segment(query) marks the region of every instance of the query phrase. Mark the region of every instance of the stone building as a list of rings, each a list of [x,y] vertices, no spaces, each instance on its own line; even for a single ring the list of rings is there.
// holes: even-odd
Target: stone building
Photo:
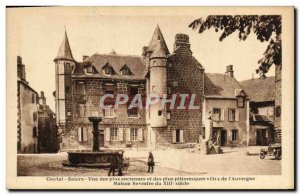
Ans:
[[[206,73],[204,76],[205,90],[205,99],[203,105],[203,138],[207,140],[211,139],[216,142],[221,146],[236,146],[249,145],[249,100],[247,95],[240,83],[234,78],[233,65],[227,66],[225,74]]]
[[[37,153],[38,151],[38,106],[37,107],[38,101],[38,93],[32,88],[30,86],[26,78],[25,66],[22,62],[22,59],[19,55],[17,58],[17,98],[18,102],[17,107],[18,107],[17,136],[18,134],[17,141],[17,147],[18,153]]]
[[[200,63],[193,57],[190,49],[189,36],[182,34],[176,34],[173,52],[170,53],[159,27],[157,26],[148,46],[143,47],[141,56],[125,55],[120,55],[113,51],[108,54],[100,54],[96,53],[90,56],[84,56],[80,63],[73,58],[68,38],[66,32],[57,56],[54,60],[56,69],[56,90],[55,94],[56,102],[57,123],[62,140],[61,145],[61,150],[91,148],[92,142],[92,127],[87,117],[97,114],[103,119],[99,128],[101,129],[100,142],[104,147],[143,147],[154,148],[187,143],[196,142],[201,132],[202,120],[202,114],[201,107],[197,110],[182,109],[178,110],[167,107],[161,109],[157,106],[150,106],[150,109],[133,108],[129,109],[128,104],[121,105],[117,108],[100,109],[100,98],[106,94],[126,94],[133,98],[137,93],[143,97],[149,94],[196,94],[195,106],[201,106],[204,92],[204,70]],[[162,102],[164,97],[160,96]]]
[[[275,142],[277,143],[281,143],[282,132],[281,123],[281,118],[282,106],[281,108],[282,102],[282,65],[279,65],[275,66]]]
[[[57,131],[55,114],[49,107],[46,103],[46,99],[43,91],[42,90],[39,97],[38,114],[38,152],[41,153],[54,153],[58,152],[59,148],[59,143]]]
[[[243,87],[250,98],[250,119],[249,117],[250,123],[250,145],[267,145],[274,142],[274,138],[275,134],[274,130],[275,112],[275,77],[268,77],[264,79],[253,79],[242,81],[240,82]]]

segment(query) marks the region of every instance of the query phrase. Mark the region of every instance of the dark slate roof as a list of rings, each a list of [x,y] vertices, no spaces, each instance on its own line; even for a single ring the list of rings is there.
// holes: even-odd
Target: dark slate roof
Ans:
[[[114,54],[100,54],[96,53],[83,61],[82,63],[77,63],[76,68],[75,68],[73,73],[73,77],[81,77],[92,78],[90,77],[99,78],[119,79],[130,80],[138,80],[145,79],[145,76],[147,72],[146,63],[145,59],[141,56],[124,55]],[[91,75],[86,75],[84,72],[83,68],[88,65],[92,65],[97,71],[95,74]],[[107,75],[103,74],[103,67],[109,65],[113,68],[115,74],[111,75]],[[121,74],[121,69],[122,69],[125,64],[130,70],[132,74],[132,75],[128,76],[124,75]]]
[[[270,101],[274,101],[275,99],[275,77],[268,77],[264,79],[261,78],[257,79],[253,79],[242,81],[240,82],[246,92],[249,96],[252,102],[253,101],[257,102]]]
[[[155,30],[151,40],[148,47],[148,51],[152,51],[153,52],[157,46],[157,43],[159,42],[160,46],[159,46],[161,51],[160,52],[165,54],[169,54],[169,51],[163,36],[161,31],[158,25],[157,26]]]
[[[68,38],[66,31],[65,32],[64,38],[59,49],[59,51],[56,58],[54,59],[57,60],[68,60],[75,61],[73,57],[71,49]]]
[[[153,49],[153,51],[151,55],[151,58],[160,57],[165,58],[167,57],[167,53],[165,52],[163,48],[163,44],[162,41],[158,40],[156,44]]]
[[[235,98],[237,93],[237,92],[241,92],[240,88],[241,89],[243,90],[243,88],[240,84],[235,78],[228,75],[216,73],[205,73],[204,76],[204,88],[205,96],[207,97],[211,97],[230,98]]]

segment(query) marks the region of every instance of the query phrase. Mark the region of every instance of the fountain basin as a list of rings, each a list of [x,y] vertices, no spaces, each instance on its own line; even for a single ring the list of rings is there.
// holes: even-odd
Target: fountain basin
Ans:
[[[116,153],[119,159],[123,159],[123,152],[125,151],[119,150],[102,150],[98,151],[84,150],[79,150],[77,151],[71,151],[67,152],[68,154],[68,162],[63,162],[64,167],[65,166],[78,167],[98,168],[105,168],[110,166],[112,155]]]

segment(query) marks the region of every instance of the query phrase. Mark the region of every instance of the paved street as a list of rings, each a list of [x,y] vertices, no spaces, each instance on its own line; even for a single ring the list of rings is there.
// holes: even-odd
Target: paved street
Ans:
[[[194,152],[190,149],[174,149],[153,151],[154,158],[156,163],[155,169],[155,173],[150,175],[162,176],[193,175],[274,175],[281,174],[281,161],[276,160],[272,157],[267,157],[262,161],[257,154],[261,147],[249,147],[245,148],[223,148],[224,154],[208,155],[204,156]],[[23,176],[31,175],[34,176],[42,175],[49,176],[94,176],[107,175],[107,170],[95,169],[79,168],[63,167],[61,162],[67,159],[67,153],[60,153],[58,154],[32,154],[18,155],[18,175]],[[125,150],[125,157],[130,157],[130,166],[124,175],[139,176],[149,175],[147,172],[147,163],[148,151],[144,150],[135,150]],[[246,155],[247,151],[253,155]]]

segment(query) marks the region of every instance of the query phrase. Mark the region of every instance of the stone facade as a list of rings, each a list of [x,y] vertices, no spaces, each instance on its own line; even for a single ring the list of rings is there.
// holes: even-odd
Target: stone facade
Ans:
[[[54,153],[58,152],[59,148],[59,143],[57,131],[55,114],[49,107],[46,103],[46,99],[42,90],[41,93],[39,97],[38,114],[38,153]]]
[[[17,61],[18,79],[17,83],[18,107],[18,119],[17,123],[18,127],[18,134],[17,147],[18,153],[37,153],[38,151],[38,105],[37,107],[38,101],[38,95],[36,91],[30,87],[28,82],[26,80],[25,75],[25,66],[22,62],[22,58],[18,56]]]
[[[277,65],[275,68],[275,142],[280,143],[281,143],[282,132],[281,125],[281,116],[282,106],[281,108],[282,102],[282,77],[282,65]]]
[[[207,73],[204,75],[205,79],[205,99],[203,105],[203,131],[202,135],[205,140],[211,140],[218,143],[221,146],[247,146],[251,141],[249,123],[249,99],[243,88],[240,84],[234,77],[233,70],[233,66],[229,65],[225,74],[219,74]]]
[[[170,54],[159,27],[157,27],[151,40],[149,46],[143,48],[143,52],[141,56],[118,55],[115,51],[108,54],[95,54],[91,56],[84,56],[83,62],[76,62],[73,58],[66,33],[55,61],[56,65],[56,100],[57,122],[61,139],[60,150],[91,149],[92,145],[92,126],[88,119],[89,116],[96,115],[102,118],[99,127],[101,131],[99,139],[101,147],[120,147],[155,148],[168,145],[197,142],[201,133],[202,121],[202,104],[204,91],[203,80],[204,70],[200,63],[192,56],[188,35],[179,34],[175,36],[174,52]],[[144,97],[153,92],[160,94],[181,94],[196,94],[195,105],[201,107],[196,110],[173,110],[169,109],[159,110],[152,105],[149,110],[141,109],[128,111],[128,104],[121,105],[116,109],[101,109],[100,98],[106,94],[126,94],[130,97],[137,93]]]
[[[245,101],[245,105],[241,108],[237,107],[237,100],[232,98],[233,99],[223,99],[223,100],[211,98],[206,98],[204,104],[205,108],[205,118],[206,116],[204,127],[205,125],[205,139],[209,139],[210,135],[212,138],[216,133],[216,136],[220,136],[219,139],[219,144],[222,146],[242,146],[251,145],[252,139],[253,138],[249,137],[250,132],[248,120],[248,111],[249,113],[248,101]],[[213,109],[220,109],[221,113],[219,119],[214,119],[212,112],[213,112]],[[229,114],[230,110],[235,110],[235,117],[239,116],[233,120],[229,120]],[[234,139],[233,132],[236,131],[237,135]],[[207,118],[211,116],[211,119],[207,119]]]

